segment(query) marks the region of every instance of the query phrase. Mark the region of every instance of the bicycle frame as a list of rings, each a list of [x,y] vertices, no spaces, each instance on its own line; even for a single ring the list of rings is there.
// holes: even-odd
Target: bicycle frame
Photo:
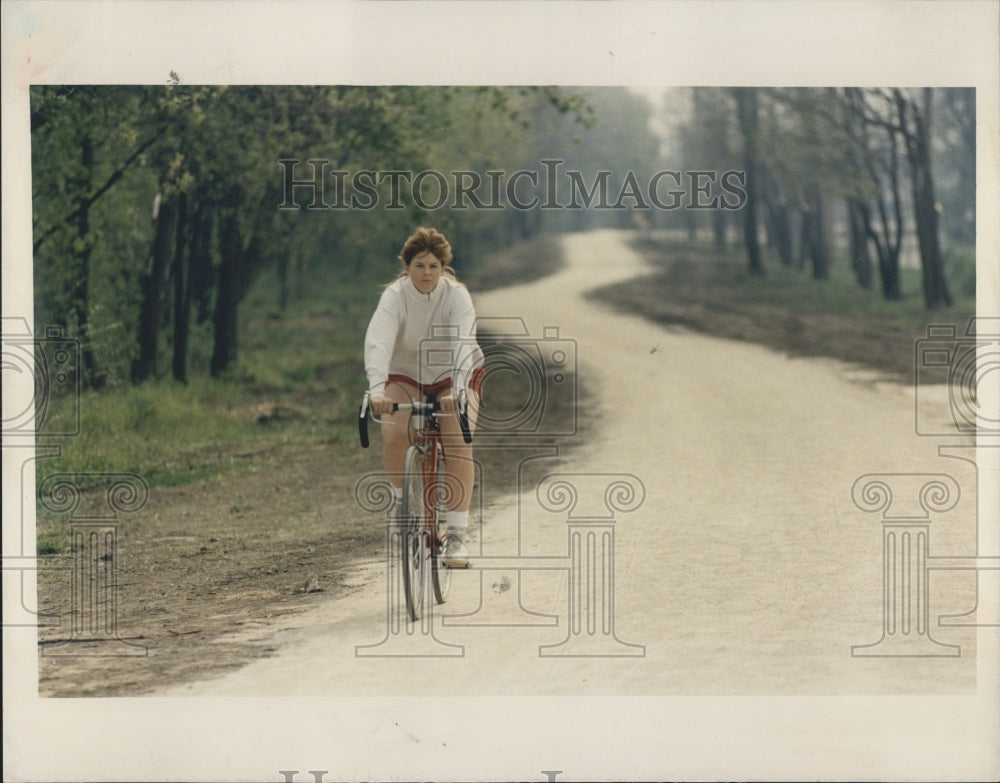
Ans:
[[[440,487],[443,474],[445,450],[437,418],[441,405],[429,397],[420,402],[393,404],[393,411],[411,410],[410,426],[414,434],[405,457],[403,483],[403,523],[399,536],[405,597],[409,617],[416,622],[421,616],[428,576],[426,567],[430,566],[430,580],[436,601],[441,604],[446,600],[451,578],[451,569],[443,563],[443,541],[439,527],[444,518],[439,503],[442,494]],[[360,409],[359,430],[362,446],[368,447],[367,421],[370,415],[370,396],[366,394]],[[459,400],[459,414],[464,440],[471,442],[463,390]],[[419,485],[419,496],[415,489]]]
[[[416,449],[421,457],[421,466],[423,493],[423,516],[425,523],[424,527],[434,555],[438,553],[441,543],[437,534],[438,509],[438,490],[439,462],[446,455],[441,438],[441,430],[432,409],[425,409],[414,412],[411,417],[411,424],[416,434],[410,449]],[[436,403],[426,399],[423,404],[437,407]]]

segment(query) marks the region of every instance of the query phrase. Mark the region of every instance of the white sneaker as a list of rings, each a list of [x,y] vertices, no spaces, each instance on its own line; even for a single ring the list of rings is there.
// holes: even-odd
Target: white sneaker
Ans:
[[[466,568],[468,565],[469,553],[461,535],[457,533],[447,533],[445,540],[445,549],[442,557],[444,564],[451,568]]]

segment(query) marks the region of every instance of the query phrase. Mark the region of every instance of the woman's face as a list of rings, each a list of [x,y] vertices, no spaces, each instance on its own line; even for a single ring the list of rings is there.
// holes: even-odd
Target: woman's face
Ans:
[[[434,290],[443,272],[443,264],[436,256],[429,252],[426,252],[413,258],[407,268],[407,273],[416,287],[421,293],[428,294]]]

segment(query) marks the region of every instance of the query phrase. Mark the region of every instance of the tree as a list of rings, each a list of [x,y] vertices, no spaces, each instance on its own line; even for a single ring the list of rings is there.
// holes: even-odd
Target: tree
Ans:
[[[709,171],[720,172],[732,170],[738,166],[738,153],[734,148],[734,133],[739,132],[734,127],[731,98],[723,88],[696,87],[689,90],[690,112],[675,124],[674,132],[679,144],[678,153],[688,171]],[[725,247],[727,230],[727,210],[711,209],[708,218],[715,246],[720,251]],[[690,238],[695,239],[704,212],[684,208],[682,215]],[[712,197],[719,196],[718,190],[713,190]]]
[[[976,232],[976,92],[974,88],[951,88],[934,91],[945,111],[935,113],[939,165],[934,166],[938,175],[935,180],[936,185],[941,185],[939,199],[943,203],[942,224],[942,234],[958,243],[971,246],[975,244]]]
[[[863,171],[867,179],[855,178],[856,185],[847,199],[855,226],[863,229],[864,233],[875,247],[879,262],[879,276],[883,298],[890,301],[902,298],[899,258],[905,227],[900,189],[899,150],[896,131],[891,120],[891,104],[884,91],[847,88],[842,93],[844,105],[843,122],[850,142],[847,159],[852,170]],[[867,273],[862,269],[859,280],[863,282]]]
[[[765,273],[759,245],[757,215],[760,162],[759,149],[759,125],[758,92],[752,88],[733,88],[732,93],[736,103],[740,129],[743,139],[746,200],[743,209],[744,216],[743,233],[744,244],[747,252],[748,270],[751,275],[761,276]]]
[[[190,323],[211,324],[213,347],[209,371],[222,375],[237,356],[237,313],[241,301],[264,270],[277,268],[283,281],[280,302],[285,304],[319,264],[334,262],[359,275],[370,258],[392,258],[405,224],[428,217],[414,198],[403,194],[400,209],[352,212],[278,208],[286,200],[280,158],[327,160],[334,170],[419,171],[434,165],[432,150],[455,139],[450,130],[473,99],[486,104],[484,124],[492,124],[498,137],[519,123],[517,104],[587,120],[588,106],[580,95],[554,88],[296,87],[187,86],[175,83],[159,87],[32,88],[32,145],[35,191],[36,314],[53,319],[84,343],[86,377],[93,386],[99,376],[93,345],[97,334],[116,335],[114,349],[105,351],[135,383],[159,375],[163,350],[172,349],[171,372],[178,381],[187,379]],[[537,216],[510,211],[502,220],[518,232],[538,230]],[[94,314],[100,313],[100,328],[94,328]]]
[[[898,117],[899,131],[904,141],[909,164],[914,216],[921,261],[923,291],[926,308],[931,309],[952,305],[952,298],[946,282],[939,235],[939,215],[941,207],[936,198],[931,158],[931,125],[933,102],[932,88],[923,88],[918,95],[910,95],[898,88],[893,90]]]
[[[115,185],[133,168],[142,154],[155,142],[155,137],[137,138],[130,121],[135,104],[135,90],[125,90],[119,103],[107,103],[100,87],[61,86],[34,89],[31,94],[33,210],[33,247],[36,257],[51,258],[52,262],[35,267],[36,317],[62,328],[67,335],[80,339],[82,367],[77,369],[84,385],[97,388],[107,381],[107,372],[94,349],[94,325],[91,319],[94,266],[103,260],[95,253],[105,235],[100,205]],[[103,163],[109,149],[121,150],[122,146],[128,151],[113,168]]]

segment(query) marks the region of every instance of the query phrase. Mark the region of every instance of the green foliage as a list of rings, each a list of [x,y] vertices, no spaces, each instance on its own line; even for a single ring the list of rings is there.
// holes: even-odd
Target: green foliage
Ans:
[[[69,545],[69,540],[67,532],[63,529],[40,531],[36,538],[36,552],[38,556],[42,556],[61,555],[66,551]]]
[[[944,248],[944,268],[952,294],[957,298],[975,299],[976,291],[976,257],[975,248],[971,246],[952,245]]]
[[[328,161],[330,171],[448,171],[490,164],[516,168],[531,151],[525,127],[551,113],[585,128],[593,111],[583,95],[557,88],[364,86],[290,87],[191,86],[174,84],[161,87],[103,86],[63,87],[36,86],[31,90],[36,331],[52,323],[83,343],[85,384],[96,389],[167,374],[171,350],[179,357],[180,377],[220,370],[236,355],[240,341],[238,307],[260,276],[275,269],[279,311],[302,294],[319,268],[336,267],[341,279],[391,278],[399,245],[417,222],[433,222],[455,234],[459,265],[473,265],[479,255],[541,229],[517,213],[477,214],[447,208],[427,215],[405,193],[400,209],[325,211],[277,208],[285,200],[282,159]]]

